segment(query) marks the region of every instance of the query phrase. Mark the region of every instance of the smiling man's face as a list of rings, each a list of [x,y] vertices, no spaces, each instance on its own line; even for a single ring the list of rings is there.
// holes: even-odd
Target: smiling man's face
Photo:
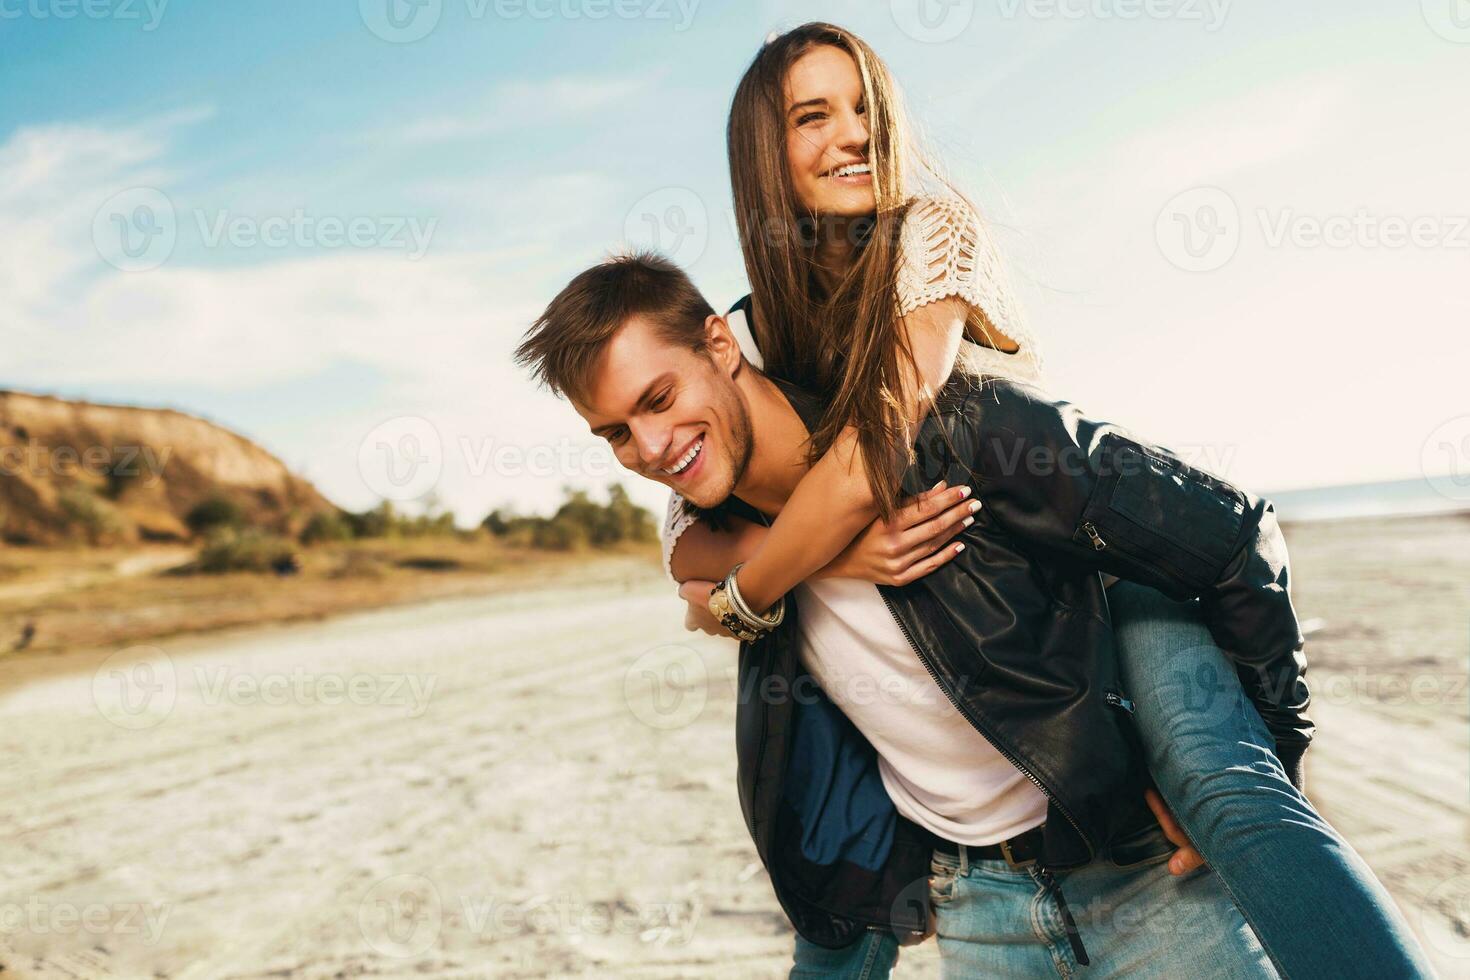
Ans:
[[[633,316],[615,333],[601,354],[584,397],[572,401],[594,434],[607,439],[620,463],[630,471],[670,487],[694,505],[709,509],[727,500],[739,482],[751,457],[753,441],[748,409],[734,376],[741,367],[739,348],[721,317],[710,317],[707,326],[708,352],[698,352],[671,342],[643,317]]]

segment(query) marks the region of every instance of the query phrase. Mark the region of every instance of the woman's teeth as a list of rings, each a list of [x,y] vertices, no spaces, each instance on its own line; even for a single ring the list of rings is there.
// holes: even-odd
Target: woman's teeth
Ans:
[[[838,177],[852,176],[871,173],[871,169],[869,164],[864,163],[862,164],[854,164],[842,167],[832,171],[831,176]]]
[[[690,448],[676,463],[674,466],[666,469],[666,473],[670,475],[677,475],[686,469],[698,455],[702,447],[703,439],[701,436]]]

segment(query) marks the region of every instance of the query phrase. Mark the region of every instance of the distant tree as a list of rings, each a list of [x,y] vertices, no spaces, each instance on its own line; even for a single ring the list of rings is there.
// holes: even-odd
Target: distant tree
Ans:
[[[303,544],[342,541],[350,539],[354,536],[352,526],[344,515],[336,511],[322,511],[312,514],[300,533],[299,538]]]
[[[519,519],[512,509],[506,509],[496,508],[489,513],[481,523],[481,527],[495,537],[505,537],[512,531]]]
[[[586,491],[569,487],[563,488],[564,500],[551,517],[517,515],[510,509],[495,509],[480,523],[482,527],[497,538],[512,544],[552,550],[569,550],[589,546],[602,549],[614,547],[623,543],[639,543],[657,540],[657,530],[652,515],[646,510],[634,504],[620,485],[611,485],[608,490],[608,503],[594,501]]]

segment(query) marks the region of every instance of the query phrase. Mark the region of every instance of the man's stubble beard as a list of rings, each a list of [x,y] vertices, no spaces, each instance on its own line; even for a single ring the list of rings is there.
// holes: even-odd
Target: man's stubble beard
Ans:
[[[730,453],[731,473],[729,483],[720,496],[718,501],[706,507],[687,501],[701,518],[717,529],[723,528],[726,522],[725,506],[744,476],[753,455],[754,437],[748,407],[737,389],[731,393],[729,409],[726,414],[730,421]]]

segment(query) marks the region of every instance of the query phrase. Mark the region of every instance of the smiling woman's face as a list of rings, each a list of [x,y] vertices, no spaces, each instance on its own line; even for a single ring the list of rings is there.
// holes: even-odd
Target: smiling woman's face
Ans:
[[[861,78],[856,63],[846,51],[824,44],[811,49],[795,61],[787,74],[785,90],[787,164],[798,201],[811,214],[845,217],[872,215],[877,207],[870,167],[868,119]]]

